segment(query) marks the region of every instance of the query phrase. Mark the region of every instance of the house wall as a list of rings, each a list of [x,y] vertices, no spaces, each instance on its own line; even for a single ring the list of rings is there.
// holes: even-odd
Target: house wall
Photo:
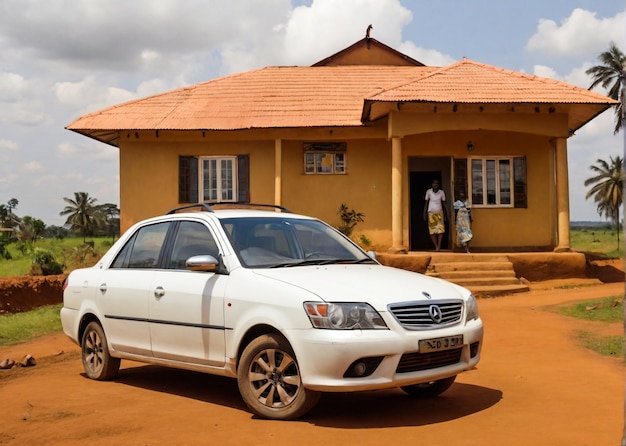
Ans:
[[[241,155],[246,154],[250,156],[250,181],[251,199],[256,202],[274,203],[274,141],[224,141],[216,142],[208,141],[198,134],[192,137],[176,136],[161,136],[157,138],[149,134],[140,134],[138,138],[120,143],[120,216],[121,230],[124,231],[137,221],[164,213],[175,207],[183,205],[178,203],[178,174],[179,156],[206,156]]]
[[[347,151],[346,174],[338,175],[306,175],[304,170],[302,141],[283,141],[283,205],[296,212],[308,214],[319,218],[335,226],[339,225],[340,219],[337,213],[341,203],[346,204],[348,208],[364,214],[364,222],[358,224],[353,235],[357,238],[363,233],[378,246],[390,245],[391,234],[391,143],[383,139],[368,140],[364,139],[347,139]]]
[[[470,156],[526,156],[528,195],[528,208],[521,209],[505,208],[475,208],[472,247],[485,249],[518,247],[550,249],[555,245],[556,224],[553,149],[549,138],[519,133],[484,131],[458,131],[429,133],[404,137],[402,141],[403,169],[404,244],[409,246],[409,171],[425,157],[466,158]],[[286,139],[282,141],[282,205],[296,212],[315,216],[335,225],[339,224],[338,208],[342,203],[366,216],[355,228],[355,238],[365,234],[376,250],[385,250],[392,244],[391,223],[391,142],[383,138],[358,138],[358,132],[349,132],[330,140],[347,142],[346,175],[308,175],[304,174],[303,141],[321,140],[317,135],[302,139]],[[250,201],[260,203],[274,203],[274,172],[275,143],[273,139],[255,140],[223,137],[218,141],[209,141],[199,132],[163,134],[158,137],[152,132],[144,132],[135,137],[123,138],[120,144],[120,202],[122,231],[141,219],[162,214],[178,205],[178,158],[182,155],[213,155],[217,156],[249,154],[250,158]],[[454,198],[449,184],[443,184],[450,205]],[[467,152],[468,139],[476,146],[473,152]]]

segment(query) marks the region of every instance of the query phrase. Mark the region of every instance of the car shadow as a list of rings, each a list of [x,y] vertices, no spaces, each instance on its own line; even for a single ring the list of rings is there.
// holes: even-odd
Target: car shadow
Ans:
[[[499,402],[503,395],[500,390],[456,382],[448,391],[436,398],[421,399],[408,396],[401,389],[390,389],[362,392],[334,393],[325,393],[316,407],[299,421],[321,426],[348,429],[376,428],[408,426],[420,426],[444,422],[467,416],[490,408]],[[236,379],[196,372],[151,365],[122,368],[114,382],[131,386],[180,396],[249,412],[239,393]]]

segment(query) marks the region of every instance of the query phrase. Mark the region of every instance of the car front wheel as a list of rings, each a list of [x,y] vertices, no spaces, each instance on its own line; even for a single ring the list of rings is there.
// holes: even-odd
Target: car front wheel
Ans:
[[[403,391],[412,396],[426,398],[430,398],[435,397],[446,391],[454,382],[457,376],[453,376],[444,379],[402,387]]]
[[[301,380],[299,368],[290,344],[282,336],[275,334],[269,334],[258,337],[247,346],[242,354],[238,369],[238,386],[243,399],[250,410],[257,415],[263,418],[282,420],[293,420],[302,416],[315,406],[319,400],[321,393],[305,389]]]
[[[111,357],[109,353],[106,337],[102,328],[97,322],[90,322],[83,333],[81,345],[83,366],[88,377],[95,380],[109,380],[116,376],[120,366],[120,359]]]

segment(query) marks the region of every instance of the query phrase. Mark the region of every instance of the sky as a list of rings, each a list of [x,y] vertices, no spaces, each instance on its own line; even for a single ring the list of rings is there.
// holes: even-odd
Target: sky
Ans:
[[[80,116],[109,106],[235,73],[273,65],[311,65],[364,38],[367,25],[372,25],[371,37],[428,65],[445,66],[465,57],[478,62],[567,82],[587,89],[592,81],[584,72],[598,63],[598,57],[613,42],[626,52],[626,0],[203,0],[0,0],[0,205],[15,197],[20,202],[15,214],[42,219],[47,225],[63,225],[64,197],[74,198],[74,192],[86,192],[100,203],[119,203],[119,163],[118,149],[64,129]],[[613,135],[614,115],[610,109],[579,130],[568,142],[571,221],[601,221],[592,199],[585,200],[584,180],[594,175],[589,166],[625,153],[624,135]]]

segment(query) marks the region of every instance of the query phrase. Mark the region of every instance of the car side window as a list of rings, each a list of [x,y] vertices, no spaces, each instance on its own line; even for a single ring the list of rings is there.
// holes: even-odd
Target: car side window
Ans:
[[[197,255],[210,255],[218,259],[219,251],[214,238],[209,229],[202,223],[191,221],[182,221],[179,225],[172,251],[171,257],[168,264],[170,269],[186,269],[186,260],[191,257]]]
[[[112,264],[111,268],[157,268],[159,257],[169,227],[171,223],[165,222],[142,227],[138,230],[122,249]]]

